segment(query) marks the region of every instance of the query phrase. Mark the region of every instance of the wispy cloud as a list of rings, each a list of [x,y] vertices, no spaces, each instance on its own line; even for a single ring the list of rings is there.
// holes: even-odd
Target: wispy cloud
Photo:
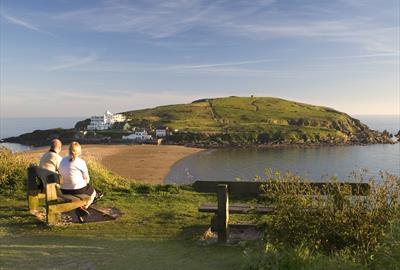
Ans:
[[[95,54],[90,54],[90,55],[83,57],[64,57],[62,60],[63,63],[47,68],[47,71],[55,71],[67,69],[84,65],[94,62],[97,58]]]
[[[234,62],[216,63],[210,64],[206,64],[178,65],[172,66],[168,69],[201,69],[218,67],[231,66],[237,66],[253,64],[267,63],[270,62],[280,61],[281,60],[273,59],[261,59],[259,60],[250,60]]]
[[[385,58],[389,57],[391,58],[395,56],[399,56],[400,54],[399,52],[395,53],[395,52],[391,53],[386,53],[370,54],[352,55],[336,56],[318,57],[314,57],[309,59],[312,60],[325,60],[344,59],[362,59],[369,58],[367,59],[374,58]]]
[[[197,27],[205,27],[211,30],[219,27],[221,23],[227,22],[231,21],[234,17],[240,18],[241,17],[250,16],[259,9],[269,6],[274,2],[273,0],[255,1],[238,1],[226,3],[225,1],[216,1],[209,4],[199,0],[187,1],[167,1],[158,0],[146,2],[137,2],[105,1],[98,7],[83,9],[56,15],[54,19],[59,20],[79,22],[86,30],[101,32],[116,32],[123,33],[125,32],[136,33],[156,39],[160,39],[174,36]]]
[[[358,14],[356,9],[351,13],[346,13],[349,6],[357,8],[358,1],[331,2],[336,5],[334,9],[319,8],[314,5],[303,5],[296,9],[284,7],[273,0],[259,1],[215,1],[207,4],[203,1],[198,0],[188,1],[164,1],[158,0],[147,2],[123,2],[115,0],[104,2],[96,7],[67,12],[53,16],[55,20],[68,22],[81,25],[88,31],[105,32],[134,33],[155,39],[161,39],[183,35],[194,29],[202,29],[208,32],[228,36],[241,36],[251,39],[266,40],[276,38],[291,38],[318,39],[326,41],[356,44],[365,50],[373,52],[389,52],[398,51],[399,42],[397,33],[400,29],[394,14],[389,20],[391,23],[382,23],[381,13],[377,12],[372,8],[366,14],[363,8]],[[332,10],[336,11],[332,15]]]
[[[16,17],[7,14],[1,13],[1,17],[2,17],[9,22],[27,29],[38,32],[52,35],[52,34],[38,27],[31,23]]]

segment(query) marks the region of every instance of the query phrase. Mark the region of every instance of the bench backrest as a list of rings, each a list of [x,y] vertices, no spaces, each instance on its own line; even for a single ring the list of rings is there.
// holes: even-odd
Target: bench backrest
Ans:
[[[41,193],[45,194],[47,201],[57,200],[56,186],[61,183],[62,179],[60,174],[38,167],[40,166],[32,165],[28,169],[28,174],[27,187],[28,195],[35,195]]]
[[[208,193],[218,193],[218,184],[223,184],[228,186],[228,194],[263,194],[267,192],[266,187],[267,182],[257,182],[235,181],[197,181],[192,184],[194,188],[197,192]],[[364,196],[370,194],[370,185],[367,183],[338,183],[342,187],[347,187],[351,188],[352,195],[360,195]],[[323,194],[335,187],[337,185],[336,183],[316,182],[310,182],[308,183],[303,183],[303,185],[309,185],[313,188],[319,190]],[[299,184],[302,185],[302,183]]]

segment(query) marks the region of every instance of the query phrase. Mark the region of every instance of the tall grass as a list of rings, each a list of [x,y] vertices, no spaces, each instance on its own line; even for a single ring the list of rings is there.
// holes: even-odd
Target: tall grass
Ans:
[[[262,218],[265,225],[264,249],[246,265],[245,269],[362,269],[366,267],[375,269],[381,262],[386,260],[395,267],[400,267],[399,229],[400,211],[400,180],[398,176],[382,173],[379,180],[370,179],[369,183],[371,188],[370,193],[365,196],[352,196],[351,187],[333,179],[326,184],[322,191],[314,188],[311,183],[297,176],[287,174],[271,173],[267,178],[267,183],[263,186],[265,193],[261,200],[267,204],[275,206],[275,212],[273,216]],[[323,265],[318,261],[327,261]],[[358,180],[363,177],[359,175]]]
[[[293,246],[265,244],[263,249],[259,250],[249,249],[245,251],[245,260],[242,266],[242,270],[260,270],[279,269],[292,270],[305,269],[309,270],[350,269],[365,270],[369,269],[376,270],[400,270],[400,221],[396,221],[390,225],[384,237],[377,250],[371,254],[367,262],[363,262],[353,250],[346,249],[329,253],[314,250],[302,245],[294,247]]]
[[[26,182],[27,176],[27,169],[29,165],[29,160],[23,156],[18,155],[14,155],[11,151],[4,148],[0,147],[0,193],[5,194],[12,194],[19,191],[22,191]]]

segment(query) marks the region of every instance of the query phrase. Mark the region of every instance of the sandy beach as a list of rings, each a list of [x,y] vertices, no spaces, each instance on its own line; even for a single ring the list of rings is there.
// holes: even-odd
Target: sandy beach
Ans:
[[[189,155],[202,151],[202,149],[179,146],[174,146],[166,145],[162,146],[150,145],[82,145],[82,158],[88,157],[96,159],[107,168],[115,173],[130,179],[147,183],[156,184],[163,183],[164,179],[173,165],[181,159]],[[39,160],[42,154],[47,151],[48,147],[32,150],[24,153],[24,154]],[[68,155],[67,148],[69,146],[64,145],[60,156]]]

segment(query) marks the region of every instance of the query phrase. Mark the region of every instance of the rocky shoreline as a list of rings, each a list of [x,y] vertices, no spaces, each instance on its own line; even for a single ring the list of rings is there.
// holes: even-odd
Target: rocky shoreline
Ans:
[[[332,142],[327,142],[313,143],[307,142],[303,143],[289,142],[280,142],[264,144],[241,144],[237,145],[225,144],[217,144],[209,143],[211,144],[201,143],[187,143],[183,146],[198,148],[206,149],[223,148],[311,148],[326,147],[349,146],[363,146],[379,144],[396,144],[400,142],[400,141],[390,140],[392,141],[378,142],[371,143],[351,142],[346,143]],[[181,144],[170,144],[173,145],[183,145]]]
[[[394,138],[398,138],[398,134],[392,137],[386,132],[371,131],[365,132],[360,135],[347,138],[328,138],[320,141],[307,139],[293,140],[289,140],[285,139],[276,141],[265,142],[253,141],[245,141],[237,142],[221,140],[221,136],[216,135],[209,137],[205,140],[188,140],[176,141],[171,137],[164,139],[162,144],[167,145],[178,145],[190,147],[206,149],[221,148],[287,148],[291,147],[300,148],[311,148],[329,146],[329,147],[338,146],[366,145],[379,144],[395,144],[400,142]],[[106,137],[102,136],[90,138],[80,138],[75,135],[79,134],[73,129],[53,129],[49,130],[37,130],[31,133],[27,133],[16,137],[5,138],[1,142],[15,143],[37,147],[42,146],[47,146],[52,139],[57,138],[61,139],[66,144],[74,141],[78,141],[83,144],[106,144],[110,145],[137,144],[157,144],[156,140],[138,143],[128,142],[118,138]]]

